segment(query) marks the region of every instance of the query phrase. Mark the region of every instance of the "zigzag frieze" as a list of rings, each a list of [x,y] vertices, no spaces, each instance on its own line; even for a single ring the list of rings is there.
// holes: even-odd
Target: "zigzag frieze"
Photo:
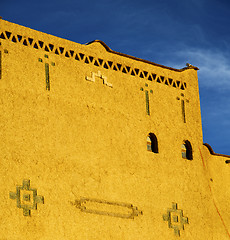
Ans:
[[[84,53],[73,50],[68,50],[64,48],[66,47],[60,46],[56,46],[50,43],[45,43],[44,41],[38,40],[32,39],[34,38],[27,37],[7,31],[0,31],[0,39],[8,40],[9,41],[31,47],[35,49],[40,49],[45,51],[54,53],[54,54],[63,56],[67,58],[71,58],[78,61],[83,62],[86,64],[91,64],[95,66],[119,72],[151,81],[164,84],[178,89],[185,90],[187,87],[186,83],[179,80],[175,80],[171,78],[164,77],[148,71],[142,70],[138,68],[133,68],[127,65],[97,57],[88,55]]]

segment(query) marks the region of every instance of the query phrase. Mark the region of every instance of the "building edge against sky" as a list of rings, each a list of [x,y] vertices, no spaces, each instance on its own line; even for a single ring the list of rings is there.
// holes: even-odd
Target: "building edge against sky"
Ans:
[[[104,43],[98,40],[83,45],[30,29],[4,20],[0,20],[0,67],[1,143],[0,180],[5,183],[0,186],[1,209],[0,213],[2,237],[6,239],[105,239],[187,239],[230,239],[230,218],[228,211],[230,193],[227,184],[230,179],[229,168],[230,156],[214,153],[211,147],[203,142],[197,72],[198,68],[190,65],[182,69],[171,68],[113,51]]]

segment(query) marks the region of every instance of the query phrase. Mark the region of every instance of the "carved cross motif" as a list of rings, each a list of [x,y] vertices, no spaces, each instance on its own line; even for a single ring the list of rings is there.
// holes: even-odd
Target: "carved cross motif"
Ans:
[[[3,50],[1,46],[1,41],[0,44],[0,79],[2,79],[2,59],[3,53],[8,54],[8,50],[6,49]]]
[[[183,216],[183,211],[178,209],[177,207],[177,203],[172,203],[172,208],[167,210],[167,213],[163,215],[163,219],[164,221],[168,221],[168,226],[169,228],[173,228],[176,236],[180,236],[180,230],[184,230],[184,224],[188,224],[188,218]]]
[[[45,65],[45,69],[46,83],[46,90],[50,91],[50,78],[49,67],[49,63],[46,62]],[[38,60],[39,62],[43,62],[43,59],[39,58]],[[48,59],[49,58],[48,55],[45,54],[44,57]],[[50,65],[55,66],[55,63],[53,62],[50,63],[52,64]]]
[[[95,78],[97,77],[102,79],[103,80],[103,84],[107,86],[112,88],[113,87],[112,84],[107,81],[107,78],[104,74],[103,76],[99,70],[97,73],[93,72],[91,74],[92,76],[90,77],[86,76],[86,80],[93,82],[95,82],[96,79]]]
[[[146,112],[149,116],[150,114],[149,99],[149,91],[152,95],[153,91],[154,90],[147,91],[149,90],[145,90],[146,105]],[[144,88],[142,87],[139,89],[142,91],[144,91]],[[146,82],[145,87],[148,87],[148,85]]]
[[[181,97],[177,97],[177,100],[181,100],[181,104],[182,114],[183,122],[186,123],[186,117],[185,106],[185,102],[189,103],[189,100],[187,99],[185,99],[185,97],[183,93],[181,93]]]
[[[37,203],[43,203],[44,205],[44,197],[42,196],[37,196],[37,189],[34,189],[30,188],[30,180],[23,180],[23,182],[22,186],[16,186],[16,193],[12,192],[11,191],[9,195],[11,199],[16,199],[17,203],[17,207],[23,209],[23,215],[26,216],[30,216],[31,214],[31,209],[37,210]]]

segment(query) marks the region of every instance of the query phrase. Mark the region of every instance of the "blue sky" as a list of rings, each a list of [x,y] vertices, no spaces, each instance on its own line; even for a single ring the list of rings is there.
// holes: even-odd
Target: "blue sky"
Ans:
[[[210,144],[215,152],[230,155],[230,43],[230,0],[224,0],[138,0],[81,0],[43,0],[35,1],[1,0],[0,16],[9,21],[76,42],[84,44],[96,39],[102,40],[113,50],[171,67],[183,68],[187,62],[200,68],[198,72],[200,92],[201,107],[204,141]]]

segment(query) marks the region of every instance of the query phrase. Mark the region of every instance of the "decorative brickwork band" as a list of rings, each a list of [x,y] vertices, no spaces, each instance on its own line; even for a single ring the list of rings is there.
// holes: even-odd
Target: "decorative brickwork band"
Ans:
[[[117,62],[111,59],[103,59],[98,56],[94,56],[88,55],[84,52],[80,52],[76,49],[74,50],[68,49],[64,46],[60,46],[49,42],[45,42],[38,39],[34,39],[28,36],[24,36],[19,33],[13,33],[6,30],[0,30],[0,38],[5,40],[10,41],[16,44],[20,44],[24,46],[42,50],[46,52],[53,53],[70,59],[79,61],[92,66],[96,66],[103,69],[107,69],[129,75],[137,77],[154,82],[160,83],[171,87],[183,90],[187,88],[186,82],[158,75],[153,72],[147,71],[144,69],[140,69],[136,66],[131,67],[131,66]],[[190,65],[185,68],[179,70],[167,67],[147,61],[113,51],[101,41],[97,40],[88,44],[88,45],[97,42],[103,45],[107,51],[123,57],[147,63],[148,64],[165,68],[170,69],[177,72],[181,72],[187,69],[192,68],[196,70],[199,69]]]
[[[180,230],[184,230],[184,224],[188,224],[188,219],[187,217],[183,217],[183,211],[178,209],[177,207],[177,203],[172,203],[172,208],[167,210],[167,213],[163,215],[163,219],[164,221],[168,221],[168,226],[169,228],[173,228],[176,236],[180,236]]]
[[[76,200],[74,201],[76,202],[72,203],[75,207],[80,209],[82,212],[108,216],[129,219],[134,219],[134,217],[136,217],[140,215],[143,215],[143,212],[139,210],[131,204],[112,202],[111,202],[103,200],[84,198],[80,198],[80,200]]]
[[[31,209],[37,210],[37,204],[40,203],[44,204],[44,197],[42,196],[37,196],[37,189],[34,189],[30,188],[30,180],[23,180],[23,182],[22,186],[16,186],[16,193],[12,192],[11,191],[9,195],[11,199],[16,199],[17,203],[17,207],[23,209],[23,215],[26,216],[30,216],[31,214]]]

